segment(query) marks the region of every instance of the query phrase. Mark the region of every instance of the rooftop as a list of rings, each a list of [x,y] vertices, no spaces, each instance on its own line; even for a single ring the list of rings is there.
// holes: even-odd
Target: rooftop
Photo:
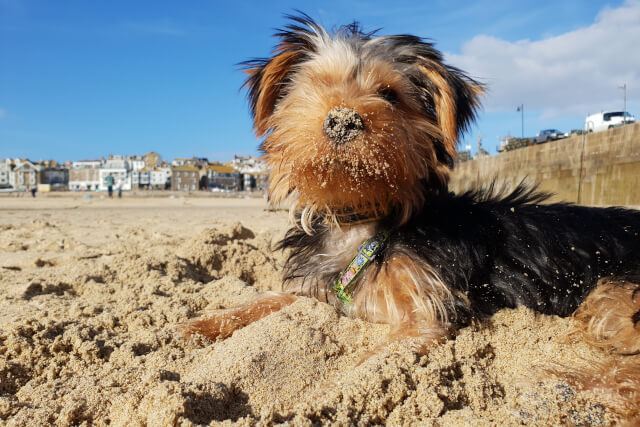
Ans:
[[[172,167],[172,170],[181,171],[196,171],[200,170],[196,167],[190,166],[176,166]]]
[[[208,165],[206,170],[211,170],[220,173],[232,173],[237,172],[235,169],[229,166],[221,165]]]

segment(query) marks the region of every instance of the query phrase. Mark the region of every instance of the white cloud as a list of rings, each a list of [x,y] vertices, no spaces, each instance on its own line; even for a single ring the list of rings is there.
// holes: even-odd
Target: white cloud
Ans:
[[[606,8],[601,11],[592,25],[559,35],[536,41],[524,40],[511,42],[484,35],[478,35],[462,46],[461,54],[447,54],[447,61],[488,85],[489,90],[484,101],[486,112],[513,111],[517,105],[524,102],[525,108],[542,111],[543,116],[548,117],[593,112],[611,108],[622,109],[622,91],[617,87],[627,82],[627,102],[638,102],[640,96],[640,0],[628,0],[623,6],[614,9]]]

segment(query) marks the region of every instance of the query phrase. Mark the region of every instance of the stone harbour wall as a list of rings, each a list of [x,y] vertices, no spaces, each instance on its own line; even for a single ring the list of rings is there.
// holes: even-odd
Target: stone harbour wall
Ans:
[[[451,183],[453,191],[462,191],[486,183],[495,178],[498,184],[511,188],[525,178],[527,182],[539,184],[539,189],[554,193],[552,201],[562,201],[588,205],[640,205],[640,123],[582,136],[577,135],[564,139],[502,153],[495,156],[477,158],[473,160],[456,164]]]

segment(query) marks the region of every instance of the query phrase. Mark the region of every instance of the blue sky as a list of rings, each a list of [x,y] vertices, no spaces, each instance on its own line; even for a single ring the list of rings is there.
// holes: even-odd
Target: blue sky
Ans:
[[[622,109],[623,93],[617,86],[627,82],[628,110],[640,116],[640,47],[640,3],[636,0],[603,2],[591,1],[489,1],[463,2],[434,0],[426,2],[380,1],[235,2],[183,1],[0,0],[0,157],[28,157],[34,160],[52,158],[60,161],[102,157],[111,154],[136,154],[156,150],[166,159],[195,155],[226,161],[236,154],[256,154],[258,143],[253,133],[244,94],[239,90],[244,77],[235,64],[246,59],[268,55],[273,45],[272,31],[286,23],[283,14],[301,9],[329,28],[358,19],[366,29],[382,28],[381,34],[410,33],[433,39],[449,60],[489,86],[480,118],[461,144],[476,147],[481,134],[484,147],[494,152],[499,138],[509,133],[520,137],[521,121],[515,107],[525,105],[525,135],[532,135],[543,128],[581,129],[586,114],[605,109]]]

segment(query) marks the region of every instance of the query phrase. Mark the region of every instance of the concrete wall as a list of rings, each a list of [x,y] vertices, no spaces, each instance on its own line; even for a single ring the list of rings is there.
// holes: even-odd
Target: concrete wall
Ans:
[[[456,191],[464,190],[487,181],[494,177],[512,187],[526,177],[528,182],[538,183],[541,189],[555,193],[553,201],[564,201],[590,205],[640,205],[640,123],[635,124],[587,135],[583,140],[583,136],[578,136],[503,153],[495,156],[480,158],[457,164],[452,177],[452,188]],[[582,169],[581,156],[583,152]]]

